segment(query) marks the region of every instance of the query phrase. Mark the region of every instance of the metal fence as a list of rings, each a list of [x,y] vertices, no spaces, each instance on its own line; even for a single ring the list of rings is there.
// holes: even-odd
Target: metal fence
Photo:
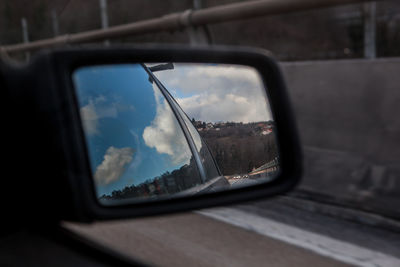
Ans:
[[[72,34],[67,34],[51,38],[28,42],[27,40],[23,43],[0,46],[2,53],[28,52],[45,48],[61,46],[69,44],[79,44],[119,38],[126,36],[132,36],[167,31],[187,30],[189,34],[192,44],[199,43],[198,33],[195,29],[200,26],[259,17],[264,16],[289,13],[319,8],[324,8],[356,3],[371,2],[370,0],[270,0],[259,0],[257,1],[248,1],[219,6],[169,14],[161,17],[110,27],[107,26],[102,29],[94,30]]]

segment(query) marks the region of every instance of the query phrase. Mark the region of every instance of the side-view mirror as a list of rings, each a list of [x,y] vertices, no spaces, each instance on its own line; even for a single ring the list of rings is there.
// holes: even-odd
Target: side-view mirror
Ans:
[[[65,215],[60,211],[60,218],[78,221],[135,217],[202,208],[271,196],[285,192],[293,188],[301,177],[301,155],[296,128],[286,90],[278,65],[266,51],[232,48],[211,48],[153,47],[149,48],[119,48],[73,49],[51,51],[41,54],[27,67],[31,86],[38,92],[34,99],[38,102],[35,116],[40,128],[48,132],[47,162],[57,166],[57,172],[42,180],[58,179],[65,188],[58,199],[66,209]]]

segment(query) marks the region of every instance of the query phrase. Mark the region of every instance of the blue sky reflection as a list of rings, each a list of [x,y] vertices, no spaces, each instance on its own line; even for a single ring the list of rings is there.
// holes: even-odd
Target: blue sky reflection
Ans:
[[[148,75],[140,64],[123,64],[119,65],[112,65],[81,67],[74,72],[73,79],[76,89],[91,161],[91,167],[95,177],[98,197],[110,193],[114,190],[122,189],[126,186],[137,185],[147,180],[181,167],[189,162],[191,155],[185,139],[178,127],[172,112],[159,91],[148,79]]]

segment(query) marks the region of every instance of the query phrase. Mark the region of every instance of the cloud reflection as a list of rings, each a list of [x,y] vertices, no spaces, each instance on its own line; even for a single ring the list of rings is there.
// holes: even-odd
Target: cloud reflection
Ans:
[[[116,148],[112,146],[107,149],[107,150],[102,163],[96,168],[95,175],[95,180],[98,184],[102,185],[106,185],[116,181],[121,177],[125,170],[127,165],[132,161],[134,152],[132,148],[128,147],[122,148]]]
[[[189,64],[175,64],[175,69],[154,73],[167,88],[168,88],[182,108],[188,116],[197,120],[212,122],[225,121],[242,122],[246,123],[249,122],[264,121],[272,119],[269,107],[267,104],[263,82],[255,69],[245,66],[223,65]]]
[[[157,107],[156,116],[149,126],[144,129],[143,134],[143,138],[147,146],[151,147],[156,149],[158,153],[167,154],[171,157],[174,164],[188,164],[191,156],[191,153],[188,147],[187,141],[183,135],[181,130],[171,109],[167,104],[163,96],[154,83],[153,86],[154,94],[156,99]]]

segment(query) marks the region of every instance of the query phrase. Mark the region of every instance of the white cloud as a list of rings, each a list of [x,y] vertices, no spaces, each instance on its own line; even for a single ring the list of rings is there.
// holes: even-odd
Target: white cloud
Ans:
[[[176,98],[177,101],[182,108],[187,113],[189,117],[193,117],[197,120],[207,121],[209,122],[226,121],[247,122],[268,120],[269,118],[266,111],[262,112],[257,106],[265,107],[265,101],[262,99],[253,99],[252,101],[248,98],[239,95],[229,94],[223,96],[219,96],[215,94],[209,95],[197,95],[185,98]]]
[[[189,116],[198,120],[214,122],[221,121],[252,122],[268,120],[272,118],[269,106],[267,102],[263,83],[257,72],[253,69],[245,66],[223,65],[189,64],[176,64],[174,70],[169,71],[157,72],[156,74],[160,80],[173,95],[182,108]]]
[[[156,149],[158,153],[170,155],[174,164],[185,164],[189,161],[191,154],[186,140],[179,125],[176,120],[175,116],[157,87],[153,83],[153,88],[157,104],[156,116],[149,126],[146,127],[143,132],[143,138],[147,146],[151,147]]]
[[[259,75],[254,69],[245,66],[225,65],[216,65],[218,66],[203,64],[175,64],[175,69],[154,73],[160,80],[162,82],[167,85],[169,89],[178,87],[183,93],[202,93],[206,89],[218,94],[224,94],[229,87],[231,93],[245,92],[247,90],[263,87]]]
[[[103,162],[96,168],[95,176],[95,180],[97,184],[102,185],[106,185],[116,181],[121,177],[125,170],[127,165],[132,161],[133,157],[134,150],[130,147],[120,148],[116,148],[112,146],[107,149]]]
[[[92,135],[98,134],[98,117],[93,101],[89,101],[89,104],[81,108],[80,111],[84,129],[87,135]]]
[[[116,102],[109,102],[105,96],[101,95],[94,98],[90,98],[88,104],[80,109],[81,116],[86,134],[90,135],[94,135],[99,134],[98,127],[98,120],[102,118],[115,118],[118,116],[118,112],[134,111],[135,107],[132,105],[124,105],[120,103]]]

